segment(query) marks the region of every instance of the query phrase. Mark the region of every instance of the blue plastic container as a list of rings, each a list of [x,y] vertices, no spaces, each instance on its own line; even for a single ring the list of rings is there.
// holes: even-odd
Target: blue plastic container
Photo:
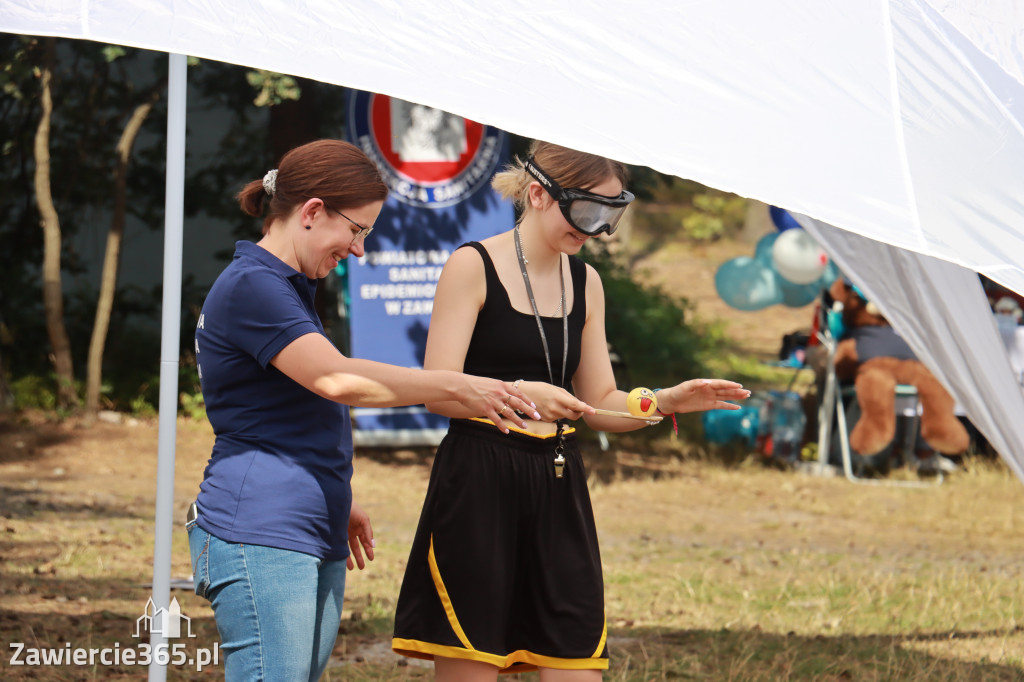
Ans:
[[[771,412],[772,456],[777,459],[788,462],[794,462],[799,459],[806,425],[806,418],[800,394],[792,391],[785,392],[773,392]]]
[[[702,413],[702,423],[706,440],[718,444],[726,444],[740,442],[754,448],[756,443],[758,431],[761,406],[761,401],[750,398],[741,405],[739,410],[710,410]]]

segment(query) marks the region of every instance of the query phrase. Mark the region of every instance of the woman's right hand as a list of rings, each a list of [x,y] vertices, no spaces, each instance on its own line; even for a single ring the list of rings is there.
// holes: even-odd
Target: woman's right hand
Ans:
[[[539,421],[552,423],[560,419],[577,420],[585,414],[595,414],[595,409],[586,403],[578,399],[566,390],[560,387],[544,382],[523,382],[520,386],[530,397],[534,402],[540,415]]]

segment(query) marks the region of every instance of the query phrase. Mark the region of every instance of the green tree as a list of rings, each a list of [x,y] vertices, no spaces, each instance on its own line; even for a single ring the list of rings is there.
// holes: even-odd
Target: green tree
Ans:
[[[86,414],[92,417],[98,412],[103,372],[103,358],[114,302],[120,265],[120,256],[125,224],[127,200],[128,171],[134,145],[144,123],[166,88],[166,81],[160,81],[143,94],[140,101],[133,106],[117,142],[113,182],[113,213],[107,238],[100,286],[88,355],[85,403]]]
[[[71,345],[64,322],[64,301],[61,270],[61,251],[62,235],[58,212],[54,203],[51,188],[50,139],[53,110],[53,74],[56,64],[56,38],[46,38],[43,44],[43,56],[39,67],[40,79],[40,110],[33,150],[35,164],[34,181],[35,195],[44,237],[44,249],[42,273],[42,283],[45,317],[57,382],[57,404],[59,408],[70,408],[78,403],[77,393],[75,388]]]
[[[27,319],[43,320],[38,284],[38,268],[42,258],[42,232],[38,227],[32,190],[32,165],[30,161],[35,132],[38,122],[38,77],[32,52],[38,48],[37,42],[25,37],[0,34],[0,123],[0,241],[4,246],[0,251],[0,406],[6,407],[13,404],[9,378],[10,369],[23,366],[23,358],[19,351],[18,339],[25,338],[28,346],[42,346],[45,342],[45,328],[39,324],[33,327],[41,335],[33,337],[21,327],[23,317],[15,312],[22,312]],[[31,273],[25,264],[32,264],[36,270]]]
[[[654,388],[683,377],[701,376],[707,371],[702,359],[715,343],[713,335],[693,319],[693,305],[686,299],[672,295],[657,286],[639,284],[623,261],[609,252],[606,241],[591,240],[582,255],[600,274],[605,294],[606,333],[610,349],[617,358],[617,378],[621,387],[646,386]]]

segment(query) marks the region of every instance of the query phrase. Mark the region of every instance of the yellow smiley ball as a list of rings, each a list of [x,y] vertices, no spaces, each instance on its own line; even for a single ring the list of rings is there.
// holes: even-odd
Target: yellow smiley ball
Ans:
[[[650,389],[642,387],[631,390],[627,397],[627,408],[630,414],[634,416],[649,417],[656,413],[658,405],[655,393]]]

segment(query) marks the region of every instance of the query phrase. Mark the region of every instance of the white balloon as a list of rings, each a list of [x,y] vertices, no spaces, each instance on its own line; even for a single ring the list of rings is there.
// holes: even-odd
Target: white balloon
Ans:
[[[829,261],[826,253],[804,229],[790,229],[779,233],[772,247],[772,262],[779,275],[788,281],[797,284],[810,284],[821,277]]]

